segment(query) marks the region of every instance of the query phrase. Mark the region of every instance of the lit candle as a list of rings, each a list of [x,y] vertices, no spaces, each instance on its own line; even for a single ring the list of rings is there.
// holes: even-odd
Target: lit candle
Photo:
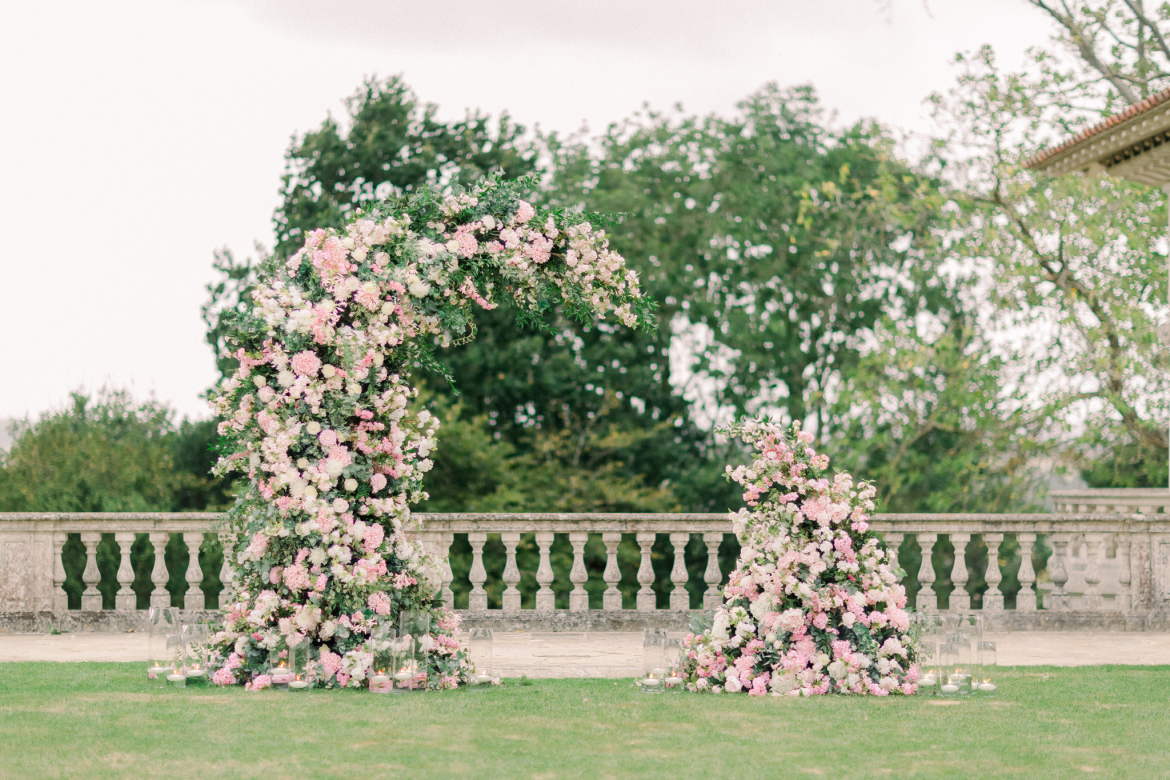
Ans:
[[[193,678],[199,678],[204,677],[206,673],[204,669],[198,667],[194,667],[186,672],[186,678],[190,679]]]
[[[308,687],[308,682],[301,679],[301,675],[296,675],[294,680],[290,681],[288,685],[290,689],[304,689]]]
[[[385,670],[379,670],[370,680],[372,685],[380,685],[389,682],[390,678],[389,676],[385,674]]]
[[[473,678],[474,684],[483,684],[490,683],[492,679],[490,675],[483,674],[478,672]]]
[[[161,674],[169,670],[170,667],[167,667],[155,665],[148,668],[148,674],[154,676]]]
[[[646,687],[655,688],[659,686],[661,681],[655,677],[652,672],[651,675],[641,681],[643,686]]]
[[[984,680],[981,684],[978,685],[978,690],[986,692],[991,692],[996,690],[997,686],[993,684],[988,680]]]
[[[925,685],[934,685],[936,681],[934,674],[926,674],[921,677],[918,684]]]
[[[167,674],[167,680],[170,682],[185,682],[187,677],[183,674],[177,673]]]
[[[403,668],[394,674],[394,679],[400,682],[409,680],[412,676],[411,672],[410,672]]]
[[[948,683],[941,686],[941,690],[946,693],[957,693],[959,690],[959,686],[955,684]]]

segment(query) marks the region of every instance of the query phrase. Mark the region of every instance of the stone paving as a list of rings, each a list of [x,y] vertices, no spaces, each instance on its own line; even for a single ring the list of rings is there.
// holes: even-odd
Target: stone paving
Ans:
[[[496,633],[494,648],[496,674],[507,677],[526,675],[533,678],[618,678],[635,676],[641,665],[641,634],[636,632],[580,633]],[[1073,666],[1107,664],[1170,665],[1170,633],[1016,632],[983,635],[984,640],[996,641],[999,664],[1011,666]],[[57,635],[35,634],[0,634],[0,662],[27,661],[146,661],[147,652],[146,636],[138,633],[69,633]]]

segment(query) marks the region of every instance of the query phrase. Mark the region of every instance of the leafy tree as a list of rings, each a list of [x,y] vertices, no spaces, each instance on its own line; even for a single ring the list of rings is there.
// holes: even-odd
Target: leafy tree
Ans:
[[[1140,2],[1068,4],[1034,2],[1059,22],[1057,42],[1075,56],[1071,63],[1046,50],[1033,50],[1030,69],[1019,73],[1001,73],[989,48],[961,61],[966,66],[952,94],[933,97],[938,117],[949,134],[952,178],[962,186],[959,252],[967,258],[992,258],[990,303],[995,306],[996,326],[1013,354],[1007,382],[1025,389],[1035,418],[1048,420],[1047,437],[1092,485],[1167,485],[1166,357],[1154,330],[1166,311],[1166,251],[1156,245],[1165,236],[1165,196],[1158,190],[1107,176],[1037,176],[1023,166],[1036,153],[1166,85],[1167,51],[1160,42],[1169,12],[1164,6],[1147,14]]]

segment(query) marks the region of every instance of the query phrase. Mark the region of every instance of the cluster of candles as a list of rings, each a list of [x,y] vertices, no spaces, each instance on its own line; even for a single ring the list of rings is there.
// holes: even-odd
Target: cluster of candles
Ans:
[[[923,657],[920,665],[922,672],[918,680],[919,692],[924,693],[936,692],[944,696],[994,693],[998,687],[994,679],[997,667],[996,642],[982,641],[982,617],[974,614],[947,615],[941,614],[921,614],[917,617],[922,627],[922,643]]]
[[[643,629],[643,674],[636,682],[644,693],[660,693],[667,689],[681,690],[684,679],[678,673],[682,647],[682,641],[680,637],[671,638],[666,629]]]

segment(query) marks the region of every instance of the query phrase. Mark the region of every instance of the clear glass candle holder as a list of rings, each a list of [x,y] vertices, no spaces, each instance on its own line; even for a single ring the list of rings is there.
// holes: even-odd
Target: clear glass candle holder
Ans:
[[[295,633],[289,635],[286,640],[286,644],[288,652],[287,658],[291,677],[287,684],[287,690],[292,691],[301,691],[309,689],[311,686],[309,657],[311,644],[307,637]]]
[[[946,642],[939,646],[940,665],[942,672],[939,682],[939,694],[944,697],[956,697],[961,695],[964,689],[964,678],[958,662],[959,656],[959,650],[957,644]]]
[[[682,674],[682,666],[685,659],[684,646],[684,639],[680,636],[668,635],[665,641],[666,676],[664,682],[666,690],[680,691],[684,689],[685,680]]]
[[[167,683],[167,675],[174,667],[170,660],[167,639],[169,635],[181,635],[182,629],[177,608],[169,607],[152,607],[147,612],[144,631],[147,635],[148,653],[147,671],[148,681],[159,687],[165,687]]]
[[[428,677],[428,657],[432,642],[430,635],[430,612],[423,610],[404,610],[399,615],[398,635],[401,657],[400,665],[394,675],[395,687],[414,692],[426,692]]]
[[[469,689],[481,691],[491,689],[494,675],[494,635],[492,630],[487,628],[471,628],[469,632],[467,648],[471,670],[468,676]]]
[[[270,686],[277,691],[289,691],[288,684],[294,680],[294,673],[289,648],[286,637],[282,637],[280,642],[274,648],[269,651],[268,673],[270,677]]]
[[[665,689],[665,681],[667,677],[666,642],[668,637],[666,629],[652,628],[643,630],[642,675],[637,684],[644,693],[653,694],[661,694]]]
[[[184,670],[188,686],[205,687],[209,682],[209,671],[208,667],[210,658],[209,635],[209,628],[204,624],[183,624],[183,634],[186,646],[186,663]]]
[[[166,677],[166,684],[168,688],[173,687],[181,688],[186,687],[186,638],[182,633],[167,635],[165,639],[167,650]]]
[[[991,641],[980,641],[978,645],[979,667],[979,676],[973,686],[973,692],[977,692],[980,696],[994,694],[998,688],[997,673],[997,654],[996,643]]]
[[[394,674],[396,667],[396,661],[397,629],[385,621],[379,621],[378,625],[371,631],[369,649],[373,657],[373,662],[368,679],[368,687],[371,693],[391,694],[399,692],[394,686]]]
[[[940,663],[939,650],[941,644],[937,639],[937,635],[932,635],[929,639],[924,637],[919,643],[919,654],[918,658],[919,674],[917,684],[919,694],[936,695],[938,690],[942,677],[942,667]]]

